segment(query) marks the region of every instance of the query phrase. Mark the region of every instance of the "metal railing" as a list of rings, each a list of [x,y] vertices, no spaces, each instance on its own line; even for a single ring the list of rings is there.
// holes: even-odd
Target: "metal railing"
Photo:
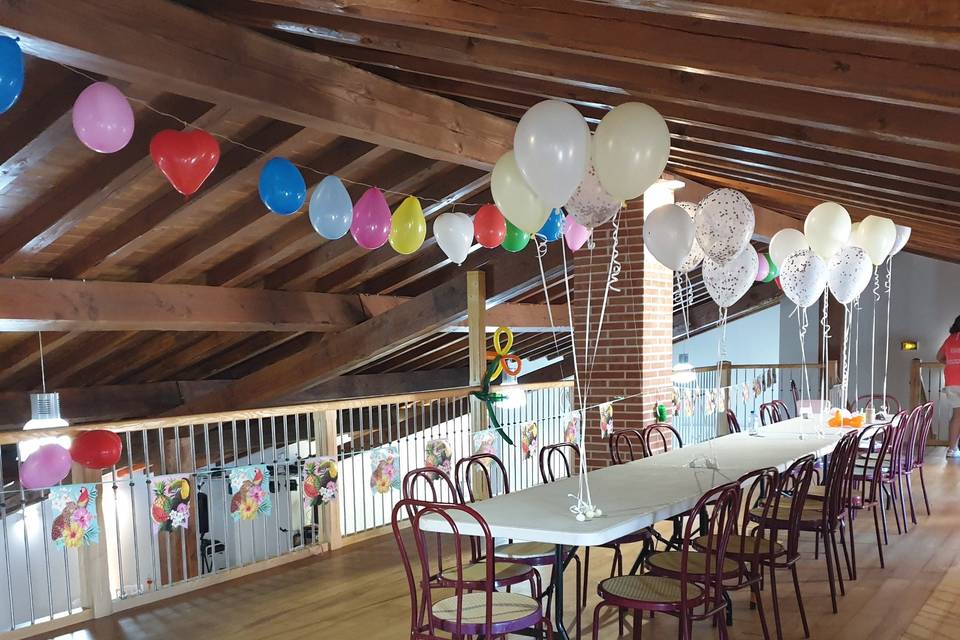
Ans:
[[[435,463],[453,465],[483,440],[481,404],[469,395],[478,388],[467,387],[440,391],[265,409],[23,432],[0,432],[0,506],[0,630],[37,633],[256,571],[382,532],[400,495],[398,475],[424,464],[429,454]],[[508,402],[496,405],[497,418],[517,446],[505,446],[497,436],[491,439],[507,468],[512,490],[521,490],[540,483],[535,450],[528,458],[520,442],[534,422],[539,446],[563,441],[572,382],[511,386]],[[20,485],[21,446],[35,446],[39,439],[69,438],[94,428],[117,432],[123,445],[122,459],[111,469],[92,470],[77,466],[57,487],[29,490]],[[386,459],[399,467],[399,473],[384,472]]]

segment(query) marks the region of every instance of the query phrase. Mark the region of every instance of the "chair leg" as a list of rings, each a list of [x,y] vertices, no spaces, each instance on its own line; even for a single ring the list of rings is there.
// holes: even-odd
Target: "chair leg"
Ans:
[[[851,580],[857,580],[857,568],[854,533],[854,522],[857,511],[855,510],[849,510],[849,522],[848,529],[850,552],[852,569]]]
[[[876,534],[880,564],[881,568],[885,568],[885,564],[882,549],[883,543],[881,535],[881,531],[880,518],[878,514],[878,506],[875,502],[872,508]]]
[[[820,538],[819,536],[815,536],[815,549],[814,558],[815,560],[819,558],[819,546]]]
[[[803,603],[796,564],[795,563],[791,565],[792,577],[800,614],[805,638],[810,638],[810,633]]]
[[[834,564],[836,571],[836,575],[841,596],[845,596],[845,587],[842,572],[842,568],[840,563],[839,552],[835,531],[830,531],[829,535],[830,541],[830,546],[826,551],[829,555],[831,547],[833,552]]]
[[[590,547],[585,547],[584,556],[583,576],[582,599],[581,607],[585,608],[587,604],[590,556]]]
[[[582,577],[582,568],[581,561],[575,553],[572,557],[575,567],[575,598],[574,602],[576,610],[576,622],[577,636],[578,640],[582,637],[582,608],[580,604],[582,597],[581,589]],[[558,603],[558,606],[563,606],[563,603]]]
[[[775,625],[776,627],[778,640],[783,640],[781,619],[777,589],[776,576],[776,571],[772,566],[770,569],[770,577],[769,581],[771,588],[771,593],[773,605]]]
[[[902,535],[903,531],[901,525],[898,507],[898,503],[897,492],[895,483],[891,481],[889,489],[890,503],[893,509],[898,535]]]
[[[925,481],[923,471],[923,466],[918,467],[920,479],[922,492],[926,509],[928,516],[930,516],[931,512],[927,492],[925,486]]]
[[[762,599],[762,595],[759,587],[759,583],[754,583],[751,587],[751,591],[758,614],[764,640],[770,640],[770,636],[763,603]]]
[[[911,521],[915,526],[917,523],[914,504],[912,496],[912,472],[908,472],[905,476],[905,480],[907,488],[908,499],[910,507]]]
[[[633,613],[633,623],[634,627],[632,636],[633,640],[641,640],[642,636],[642,626],[643,614],[642,610],[635,609]]]
[[[824,551],[827,566],[828,578],[832,604],[832,609],[834,614],[838,613],[836,589],[834,574],[833,561],[829,549],[828,531],[824,530],[820,533],[823,537]]]
[[[881,486],[881,494],[878,505],[875,507],[875,511],[879,509],[882,524],[884,544],[888,545],[889,543],[887,523],[887,515],[885,507],[884,509],[883,496],[883,490]]]
[[[846,539],[846,533],[847,525],[845,525],[843,519],[839,523],[839,530],[838,532],[840,541],[840,545],[842,548],[844,559],[848,572],[848,576],[850,580],[855,580],[855,571],[851,555],[848,551]]]
[[[592,632],[592,640],[599,640],[600,618],[600,614],[605,605],[602,601],[596,606],[594,610]]]
[[[897,476],[898,491],[900,506],[901,517],[903,525],[904,533],[908,533],[909,530],[906,517],[906,503],[903,486],[903,478],[901,474]]]

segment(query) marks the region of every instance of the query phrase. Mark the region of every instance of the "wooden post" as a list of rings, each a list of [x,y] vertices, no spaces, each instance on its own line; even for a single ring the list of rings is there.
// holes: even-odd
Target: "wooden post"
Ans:
[[[730,398],[731,395],[728,388],[731,384],[732,375],[731,362],[727,361],[721,361],[718,366],[719,374],[718,386],[725,400],[724,404],[725,408],[729,408]],[[720,436],[730,433],[729,423],[727,418],[726,411],[717,413],[717,435]]]
[[[469,386],[481,385],[486,368],[486,296],[485,273],[478,271],[469,271],[467,275],[468,342],[469,346]],[[471,395],[470,400],[470,429],[472,434],[489,428],[486,404]],[[484,487],[483,483],[474,482],[476,487]],[[480,495],[481,498],[489,497]]]
[[[78,550],[81,590],[81,606],[92,611],[93,617],[98,618],[112,614],[112,600],[110,591],[108,549],[105,537],[105,526],[103,503],[105,491],[100,470],[89,469],[74,463],[71,476],[74,483],[96,483],[98,494],[96,502],[96,513],[100,528],[100,538],[97,544],[82,546]]]
[[[337,409],[314,413],[314,418],[316,426],[315,434],[316,442],[316,451],[321,455],[330,457],[337,461],[339,466],[337,437],[338,413]],[[338,482],[338,496],[336,500],[325,505],[319,510],[321,522],[317,523],[324,542],[328,545],[329,550],[337,549],[343,547],[340,519],[340,504],[342,487]]]

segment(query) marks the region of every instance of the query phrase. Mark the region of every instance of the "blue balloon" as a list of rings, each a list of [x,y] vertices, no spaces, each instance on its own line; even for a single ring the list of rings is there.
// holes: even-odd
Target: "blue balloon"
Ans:
[[[19,45],[15,39],[5,36],[0,36],[0,113],[5,113],[17,100],[22,92],[24,81],[24,58]]]
[[[290,215],[299,210],[306,198],[306,185],[303,177],[295,165],[285,158],[276,157],[269,160],[262,169],[259,180],[259,193],[262,200],[269,210],[280,215]]]
[[[564,229],[564,223],[565,219],[561,209],[557,208],[552,210],[549,216],[541,228],[535,235],[542,237],[548,242],[556,241],[562,237]]]
[[[327,239],[334,240],[344,236],[350,229],[353,218],[353,204],[349,194],[340,179],[335,176],[326,176],[315,188],[310,199],[308,211],[310,222],[318,234]]]

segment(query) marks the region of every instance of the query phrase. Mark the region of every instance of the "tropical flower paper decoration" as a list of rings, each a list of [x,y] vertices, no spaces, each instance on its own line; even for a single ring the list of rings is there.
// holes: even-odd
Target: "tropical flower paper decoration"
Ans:
[[[496,454],[496,431],[489,428],[488,430],[480,431],[473,434],[473,454]]]
[[[450,476],[452,471],[453,448],[446,439],[440,438],[436,438],[427,442],[425,446],[425,466],[435,468]],[[437,477],[435,473],[433,477]]]
[[[532,422],[523,426],[521,432],[521,450],[524,460],[530,460],[535,454],[538,447],[538,442],[539,428],[537,422]]]
[[[600,405],[599,409],[600,413],[600,423],[601,437],[607,438],[612,434],[614,429],[613,418],[613,407],[612,403],[605,403]]]
[[[235,521],[248,521],[256,519],[260,515],[270,516],[272,509],[272,501],[268,490],[269,484],[269,471],[266,465],[259,464],[234,468],[229,471],[229,479],[232,496],[229,511]]]
[[[392,490],[400,490],[401,485],[399,453],[397,448],[393,446],[384,446],[372,451],[370,461],[371,470],[370,485],[371,493],[375,495],[387,494]]]
[[[99,531],[96,502],[98,493],[96,484],[74,484],[57,486],[50,488],[49,500],[52,508],[53,520],[51,527],[51,538],[58,549],[73,549],[99,542]]]
[[[336,459],[326,456],[322,456],[308,459],[304,462],[302,483],[304,508],[308,510],[330,502],[338,496],[338,469]]]
[[[580,418],[579,412],[570,412],[567,417],[566,425],[564,431],[564,443],[575,444],[579,442]]]
[[[187,529],[189,524],[191,489],[188,475],[153,476],[151,483],[153,498],[150,511],[154,532],[162,531],[171,532],[175,529]]]

